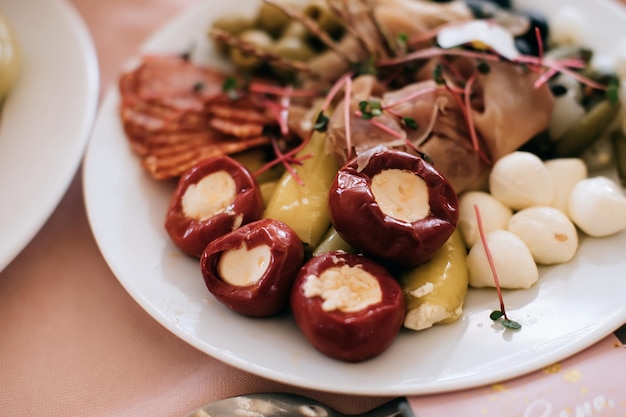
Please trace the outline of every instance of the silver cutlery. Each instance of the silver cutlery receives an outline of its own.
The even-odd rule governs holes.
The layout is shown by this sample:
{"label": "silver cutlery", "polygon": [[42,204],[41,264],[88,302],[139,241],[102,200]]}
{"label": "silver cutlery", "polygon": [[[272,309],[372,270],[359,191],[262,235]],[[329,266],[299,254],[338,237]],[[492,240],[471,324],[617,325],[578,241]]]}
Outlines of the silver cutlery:
{"label": "silver cutlery", "polygon": [[[298,395],[282,393],[257,393],[227,398],[211,403],[187,415],[186,417],[284,417],[350,417],[318,401]],[[362,417],[416,417],[411,410],[406,398],[397,398],[365,413],[355,416]]]}

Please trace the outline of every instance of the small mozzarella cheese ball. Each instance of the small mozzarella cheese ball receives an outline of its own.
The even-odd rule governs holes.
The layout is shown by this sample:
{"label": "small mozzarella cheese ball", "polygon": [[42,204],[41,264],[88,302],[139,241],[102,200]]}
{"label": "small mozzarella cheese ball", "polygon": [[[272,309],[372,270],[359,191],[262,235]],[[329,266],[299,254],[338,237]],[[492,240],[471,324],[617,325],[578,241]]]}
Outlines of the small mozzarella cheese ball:
{"label": "small mozzarella cheese ball", "polygon": [[519,236],[529,249],[536,263],[547,265],[569,262],[574,256],[578,247],[578,237],[576,228],[572,222],[564,213],[553,207],[530,207],[514,214],[509,221],[508,230]]}
{"label": "small mozzarella cheese ball", "polygon": [[626,229],[626,199],[616,182],[606,177],[598,177],[588,178],[578,182],[571,191],[568,208],[569,215],[574,224],[588,235],[596,237],[608,236]]}
{"label": "small mozzarella cheese ball", "polygon": [[587,22],[583,12],[574,6],[563,6],[549,19],[550,35],[550,41],[555,44],[562,45],[581,45],[586,36]]}
{"label": "small mozzarella cheese ball", "polygon": [[[494,230],[486,235],[486,241],[493,260],[501,288],[511,289],[530,288],[538,279],[539,275],[537,266],[529,249],[523,241],[515,234],[507,230]],[[467,259],[470,286],[477,288],[484,287],[495,287],[495,283],[491,268],[481,239],[470,250]]]}
{"label": "small mozzarella cheese ball", "polygon": [[489,186],[491,194],[504,204],[514,210],[518,210],[529,207],[551,205],[554,193],[553,180],[543,161],[538,157],[530,152],[516,151],[502,157],[494,165],[489,177]]}
{"label": "small mozzarella cheese ball", "polygon": [[554,187],[554,192],[552,201],[550,206],[554,207],[567,215],[570,193],[574,186],[580,181],[587,178],[588,172],[586,164],[579,158],[555,158],[557,159],[548,160],[544,163],[552,178]]}
{"label": "small mozzarella cheese ball", "polygon": [[485,233],[498,229],[506,229],[510,218],[513,215],[512,210],[503,204],[488,193],[481,191],[470,191],[462,194],[459,198],[459,220],[458,225],[467,248],[471,248],[480,238],[476,214],[474,206],[478,207]]}

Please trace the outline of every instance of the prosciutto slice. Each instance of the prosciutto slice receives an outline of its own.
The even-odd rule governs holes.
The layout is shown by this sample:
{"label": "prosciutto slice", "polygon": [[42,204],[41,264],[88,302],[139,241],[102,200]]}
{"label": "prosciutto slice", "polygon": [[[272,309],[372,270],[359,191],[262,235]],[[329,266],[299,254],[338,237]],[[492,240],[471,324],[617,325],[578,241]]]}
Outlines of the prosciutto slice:
{"label": "prosciutto slice", "polygon": [[554,99],[548,85],[544,83],[541,87],[535,89],[534,84],[539,77],[537,73],[523,69],[521,66],[505,62],[495,62],[489,64],[490,69],[488,73],[478,76],[477,85],[482,91],[482,104],[472,110],[475,128],[484,139],[493,162],[505,155],[517,149],[537,134],[548,128],[554,105]]}
{"label": "prosciutto slice", "polygon": [[[376,90],[381,87],[372,76],[362,76],[355,80],[353,86],[353,94],[350,104],[351,139],[347,142],[346,135],[343,102],[339,103],[331,116],[328,132],[327,143],[330,152],[334,152],[340,164],[345,163],[348,158],[346,147],[351,144],[355,153],[359,155],[369,149],[381,145],[414,153],[416,147],[431,158],[435,167],[451,184],[458,194],[472,186],[484,176],[489,167],[472,144],[462,108],[449,91],[436,85],[433,80],[414,83],[397,90],[382,92]],[[365,120],[355,115],[360,100],[380,100],[383,106],[387,106],[382,115],[372,120]],[[403,118],[409,118],[416,122],[418,128],[411,128],[402,123]],[[486,147],[481,142],[481,150]],[[411,142],[413,147],[406,143]]]}

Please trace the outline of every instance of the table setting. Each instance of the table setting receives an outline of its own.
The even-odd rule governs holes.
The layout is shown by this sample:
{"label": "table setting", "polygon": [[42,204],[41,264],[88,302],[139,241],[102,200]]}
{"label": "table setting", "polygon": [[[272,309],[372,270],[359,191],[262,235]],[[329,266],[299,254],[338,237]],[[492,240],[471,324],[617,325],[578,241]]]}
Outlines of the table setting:
{"label": "table setting", "polygon": [[[0,11],[11,22],[20,41],[22,73],[2,110],[0,125],[0,190],[2,196],[0,235],[0,416],[99,416],[314,415],[495,416],[622,416],[626,411],[626,350],[626,265],[620,252],[626,243],[626,231],[596,238],[584,237],[572,262],[539,268],[540,281],[528,290],[504,292],[510,316],[520,321],[522,329],[506,329],[488,316],[498,306],[498,297],[492,289],[469,289],[460,320],[417,332],[402,331],[387,351],[372,359],[348,363],[325,356],[307,342],[288,314],[268,319],[238,316],[210,296],[196,262],[171,243],[163,226],[176,180],[154,180],[131,149],[120,119],[120,80],[144,55],[166,53],[224,68],[206,34],[212,20],[230,13],[253,14],[258,2],[246,1],[226,3],[210,0],[37,0],[27,4],[18,0],[1,0]],[[626,7],[618,0],[551,2],[525,0],[523,6],[554,14],[562,7],[580,8],[588,22],[576,28],[595,49],[608,50],[624,38],[620,24],[626,23]],[[293,410],[282,402],[298,400]]]}

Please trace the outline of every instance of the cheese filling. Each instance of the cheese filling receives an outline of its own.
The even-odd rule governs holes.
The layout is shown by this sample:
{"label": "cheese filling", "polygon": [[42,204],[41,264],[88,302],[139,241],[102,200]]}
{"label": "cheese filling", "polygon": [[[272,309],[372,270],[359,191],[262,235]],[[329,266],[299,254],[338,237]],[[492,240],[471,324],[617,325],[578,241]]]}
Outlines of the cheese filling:
{"label": "cheese filling", "polygon": [[201,220],[205,220],[225,210],[234,202],[236,195],[236,185],[234,180],[230,174],[225,171],[217,171],[206,176],[198,182],[187,187],[182,198],[182,209],[185,216],[195,219]]}
{"label": "cheese filling", "polygon": [[351,267],[347,265],[333,267],[326,270],[318,276],[313,275],[309,275],[306,279],[304,286],[304,293],[306,297],[311,298],[318,296],[323,299],[322,310],[327,311],[338,310],[345,313],[356,312],[364,309],[371,305],[378,303],[382,301],[382,292],[378,280],[372,275],[359,266]]}
{"label": "cheese filling", "polygon": [[388,216],[393,218],[411,223],[429,216],[430,211],[428,187],[425,181],[417,175],[408,171],[397,169],[384,170],[372,177],[371,188],[374,197],[382,212]]}
{"label": "cheese filling", "polygon": [[231,285],[238,286],[248,286],[258,283],[268,269],[272,257],[271,248],[267,245],[260,245],[250,249],[244,244],[239,248],[226,251],[220,257],[217,268],[219,275],[223,281]]}

